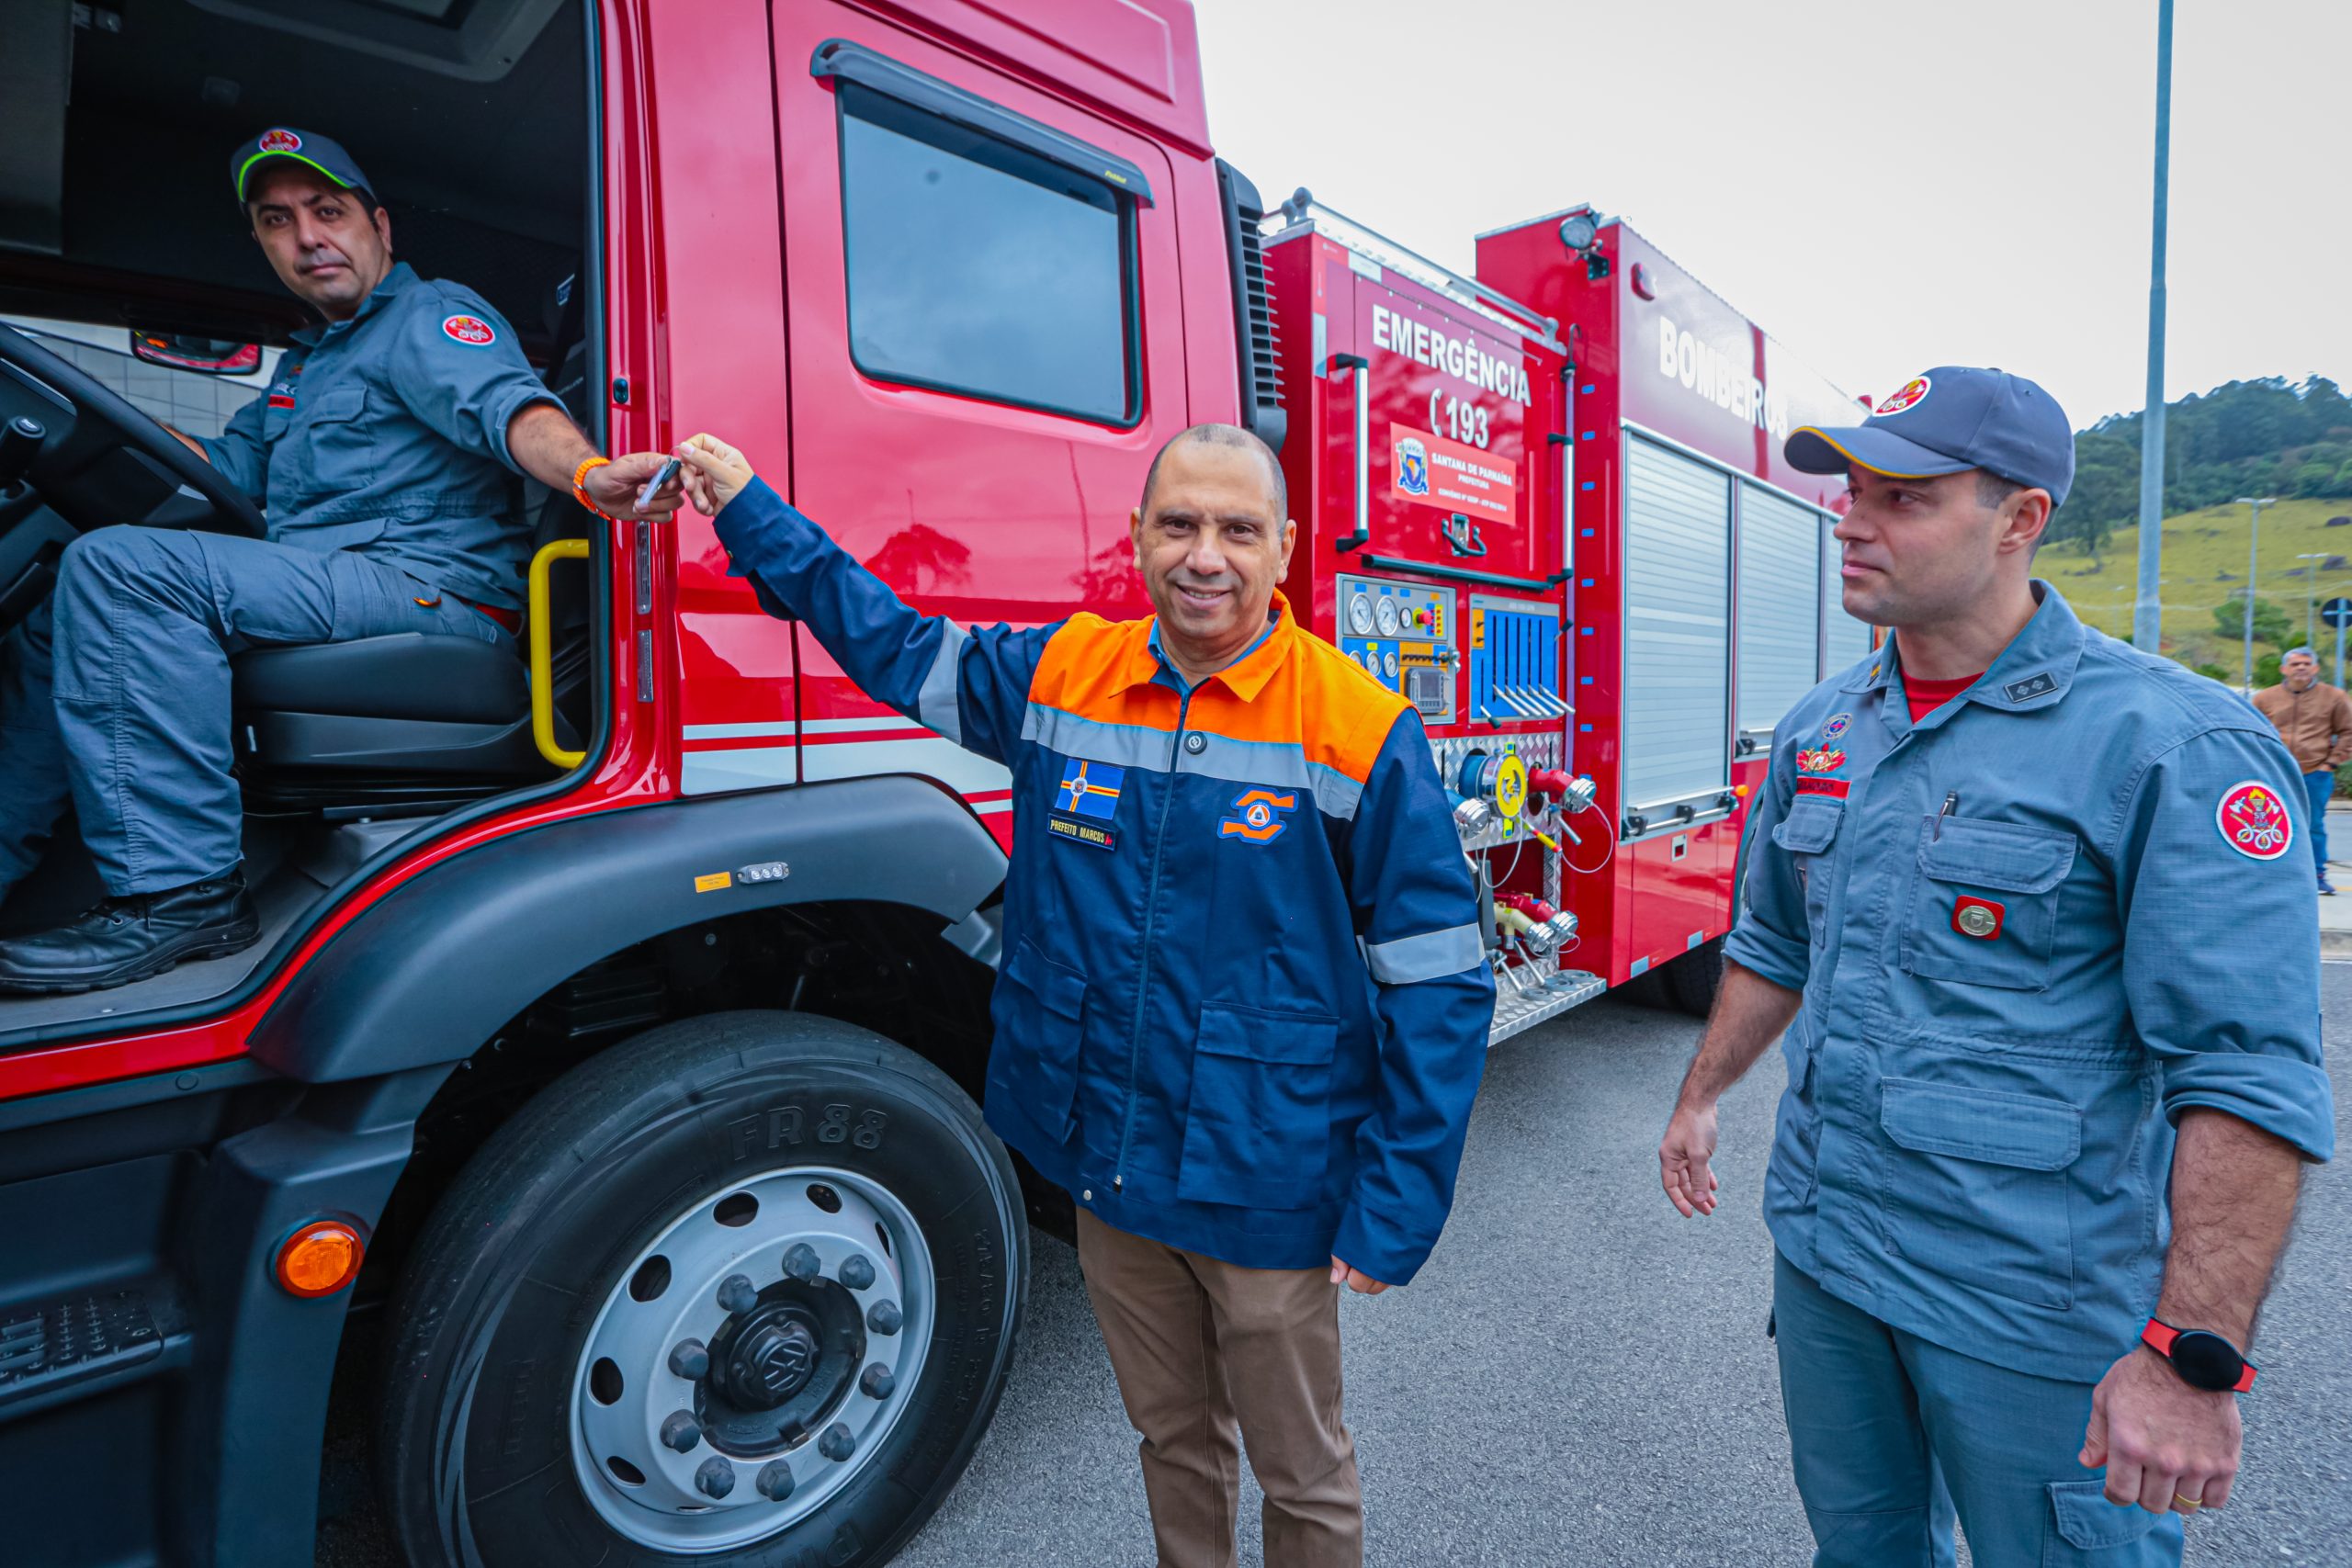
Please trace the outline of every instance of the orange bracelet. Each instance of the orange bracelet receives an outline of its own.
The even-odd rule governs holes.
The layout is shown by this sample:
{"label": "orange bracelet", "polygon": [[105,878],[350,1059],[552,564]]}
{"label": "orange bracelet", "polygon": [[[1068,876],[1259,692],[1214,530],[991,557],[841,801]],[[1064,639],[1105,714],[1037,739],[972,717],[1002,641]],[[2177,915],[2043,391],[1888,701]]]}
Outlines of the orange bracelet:
{"label": "orange bracelet", "polygon": [[572,488],[577,501],[585,508],[609,521],[618,521],[596,505],[584,488],[584,478],[594,468],[610,465],[611,459],[605,457],[592,455],[577,467],[572,477]]}

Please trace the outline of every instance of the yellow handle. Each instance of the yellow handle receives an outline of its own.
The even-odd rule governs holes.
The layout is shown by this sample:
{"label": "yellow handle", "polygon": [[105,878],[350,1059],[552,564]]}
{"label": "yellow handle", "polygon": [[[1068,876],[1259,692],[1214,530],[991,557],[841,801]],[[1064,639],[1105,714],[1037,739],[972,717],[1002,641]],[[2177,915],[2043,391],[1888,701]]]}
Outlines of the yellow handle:
{"label": "yellow handle", "polygon": [[549,590],[549,570],[559,559],[587,559],[591,554],[590,542],[584,539],[560,539],[548,544],[536,553],[529,570],[528,596],[530,674],[533,736],[537,750],[552,765],[568,772],[584,762],[586,752],[563,749],[556,743],[552,662],[553,617]]}

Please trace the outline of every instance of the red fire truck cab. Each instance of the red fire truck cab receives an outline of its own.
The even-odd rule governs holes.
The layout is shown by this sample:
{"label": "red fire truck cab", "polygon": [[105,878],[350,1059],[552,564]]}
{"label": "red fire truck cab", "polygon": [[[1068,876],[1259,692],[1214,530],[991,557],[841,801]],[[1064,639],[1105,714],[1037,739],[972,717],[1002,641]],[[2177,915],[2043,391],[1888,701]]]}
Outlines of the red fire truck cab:
{"label": "red fire truck cab", "polygon": [[[1868,643],[1826,592],[1828,491],[1778,464],[1790,420],[1853,420],[1851,407],[1626,229],[1581,209],[1484,237],[1472,280],[1297,197],[1276,211],[1209,143],[1192,14],[1182,0],[488,0],[446,8],[324,0],[56,4],[8,45],[19,129],[1,159],[0,632],[34,612],[75,536],[110,525],[218,529],[250,510],[160,429],[215,430],[304,320],[263,265],[224,188],[221,153],[262,125],[312,127],[345,141],[383,187],[400,255],[487,297],[572,414],[608,452],[718,432],[918,608],[973,622],[1146,613],[1125,526],[1151,455],[1192,423],[1243,423],[1280,450],[1302,535],[1287,592],[1307,625],[1420,708],[1481,883],[1500,1039],[1651,971],[1703,1004],[1764,732],[1786,701]],[[1008,775],[870,700],[797,625],[764,616],[702,519],[627,526],[540,491],[516,498],[535,534],[526,660],[413,637],[237,652],[232,728],[265,940],[110,992],[0,998],[0,1515],[10,1562],[293,1568],[313,1554],[323,1432],[364,1438],[389,1533],[418,1568],[667,1561],[849,1565],[888,1562],[955,1483],[996,1405],[1018,1329],[1031,1223],[1065,1224],[1069,1201],[1019,1168],[978,1118],[1012,800]],[[70,831],[0,906],[0,931],[53,924],[96,892]]]}

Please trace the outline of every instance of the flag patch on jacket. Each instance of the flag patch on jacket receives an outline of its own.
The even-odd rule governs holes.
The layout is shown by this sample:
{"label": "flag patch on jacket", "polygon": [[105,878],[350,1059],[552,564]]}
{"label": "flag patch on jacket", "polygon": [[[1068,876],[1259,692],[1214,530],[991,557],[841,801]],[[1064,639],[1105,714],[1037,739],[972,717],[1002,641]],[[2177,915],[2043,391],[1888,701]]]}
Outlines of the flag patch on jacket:
{"label": "flag patch on jacket", "polygon": [[1081,759],[1069,759],[1057,793],[1055,809],[1059,812],[1107,820],[1114,818],[1124,780],[1124,767]]}

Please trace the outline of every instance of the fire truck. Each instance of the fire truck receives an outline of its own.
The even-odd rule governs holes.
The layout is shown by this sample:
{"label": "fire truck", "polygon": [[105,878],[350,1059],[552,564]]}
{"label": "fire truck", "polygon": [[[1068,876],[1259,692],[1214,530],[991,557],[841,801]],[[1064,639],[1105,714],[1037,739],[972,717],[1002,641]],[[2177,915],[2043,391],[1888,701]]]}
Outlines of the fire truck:
{"label": "fire truck", "polygon": [[[1212,150],[1192,13],[1182,0],[483,0],[460,7],[334,0],[33,1],[8,23],[13,133],[1,161],[0,632],[32,613],[78,535],[114,525],[259,533],[267,520],[162,429],[213,430],[303,318],[266,273],[223,190],[220,152],[269,123],[330,130],[380,181],[402,258],[479,289],[605,450],[642,450],[718,431],[916,607],[967,622],[1147,614],[1125,525],[1156,448],[1198,421],[1241,423],[1279,450],[1300,532],[1286,591],[1302,621],[1419,710],[1476,869],[1504,1040],[1615,987],[1703,1009],[1730,915],[1739,832],[1778,713],[1871,639],[1837,604],[1830,490],[1780,462],[1785,430],[1860,412],[1622,221],[1582,207],[1483,235],[1466,277],[1298,194],[1276,206]],[[264,941],[113,991],[0,998],[0,1517],[10,1562],[290,1568],[312,1558],[327,1426],[364,1433],[389,1532],[417,1568],[652,1562],[846,1565],[887,1562],[956,1482],[999,1399],[1018,1331],[1032,1226],[1065,1227],[1069,1211],[981,1123],[1001,897],[1015,808],[1009,775],[865,696],[798,625],[765,616],[701,518],[623,525],[532,492],[527,651],[417,636],[235,651],[230,714]],[[95,873],[69,830],[0,908],[0,931],[51,925],[96,896]]]}

